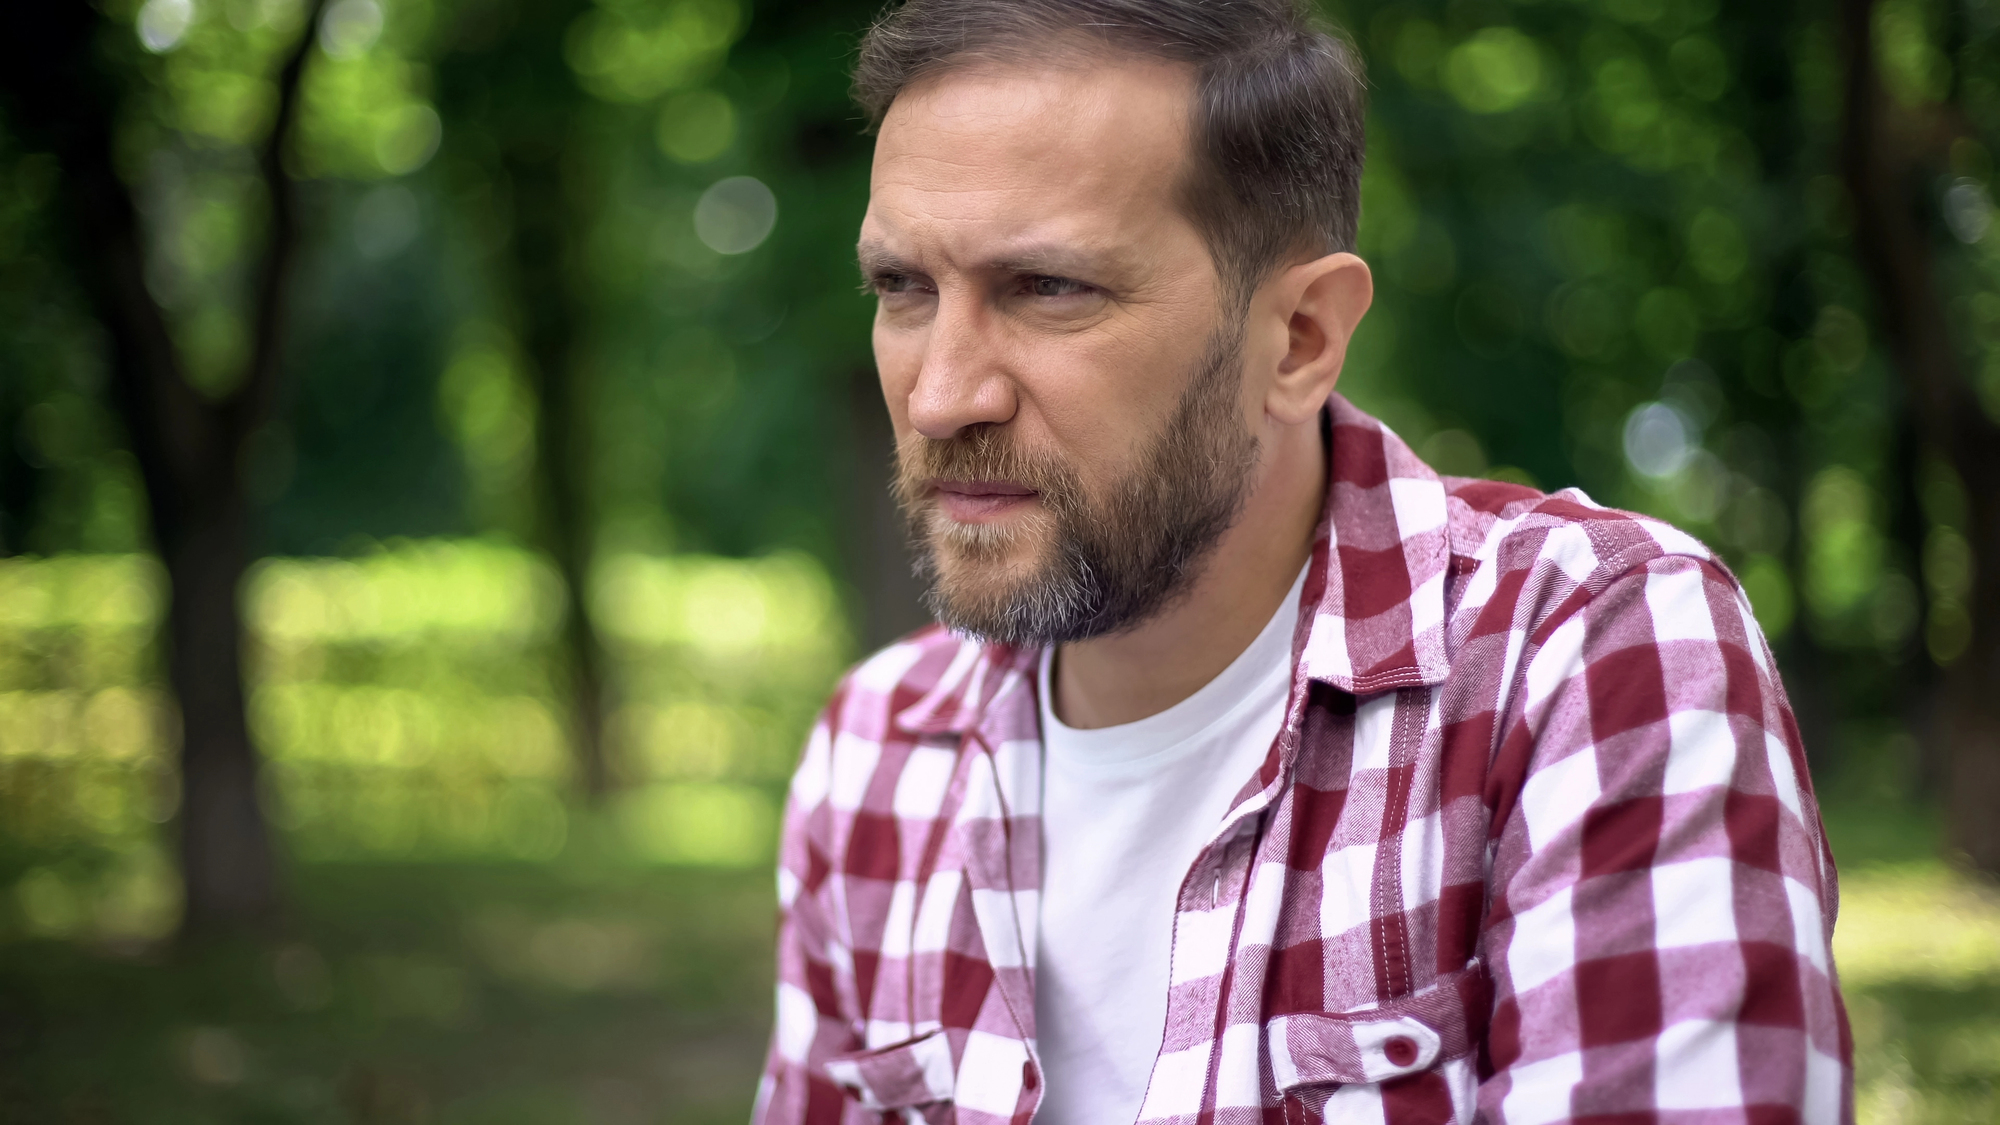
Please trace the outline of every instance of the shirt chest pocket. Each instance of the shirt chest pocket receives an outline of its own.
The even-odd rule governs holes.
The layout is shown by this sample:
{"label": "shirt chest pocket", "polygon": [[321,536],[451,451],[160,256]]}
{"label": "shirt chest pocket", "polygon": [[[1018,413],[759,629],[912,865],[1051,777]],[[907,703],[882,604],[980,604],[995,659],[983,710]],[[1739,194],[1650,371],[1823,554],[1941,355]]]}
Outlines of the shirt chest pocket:
{"label": "shirt chest pocket", "polygon": [[1490,996],[1483,971],[1474,964],[1408,996],[1364,1008],[1334,1013],[1307,1012],[1281,1016],[1267,1022],[1266,1037],[1273,1074],[1288,1122],[1390,1121],[1398,1125],[1440,1125],[1469,1118],[1474,1054],[1484,1032]]}
{"label": "shirt chest pocket", "polygon": [[897,1044],[835,1056],[825,1063],[826,1074],[861,1108],[883,1114],[886,1121],[949,1121],[955,1089],[956,1074],[949,1041],[944,1031],[938,1030]]}

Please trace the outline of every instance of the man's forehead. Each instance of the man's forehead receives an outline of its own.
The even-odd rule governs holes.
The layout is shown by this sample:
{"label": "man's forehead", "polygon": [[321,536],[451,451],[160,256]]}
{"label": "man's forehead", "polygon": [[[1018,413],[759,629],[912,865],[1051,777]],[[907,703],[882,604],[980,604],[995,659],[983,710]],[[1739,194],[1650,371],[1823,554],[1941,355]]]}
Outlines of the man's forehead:
{"label": "man's forehead", "polygon": [[885,114],[881,128],[886,131],[919,117],[933,118],[935,124],[970,131],[990,129],[1018,117],[1031,118],[1060,115],[1071,128],[1041,136],[1052,141],[1089,124],[1088,115],[1119,114],[1125,122],[1144,121],[1173,128],[1187,116],[1196,73],[1191,65],[1124,53],[1088,53],[1058,46],[1042,57],[1023,56],[959,63],[923,75],[899,92]]}
{"label": "man's forehead", "polygon": [[1173,216],[1174,193],[1185,157],[1192,72],[1174,65],[1121,59],[1092,69],[1068,63],[1042,66],[985,64],[936,76],[898,96],[883,121],[873,164],[869,212],[862,229],[863,251],[911,253],[916,244],[934,244],[936,252],[1051,262],[1067,254],[1104,258]]}

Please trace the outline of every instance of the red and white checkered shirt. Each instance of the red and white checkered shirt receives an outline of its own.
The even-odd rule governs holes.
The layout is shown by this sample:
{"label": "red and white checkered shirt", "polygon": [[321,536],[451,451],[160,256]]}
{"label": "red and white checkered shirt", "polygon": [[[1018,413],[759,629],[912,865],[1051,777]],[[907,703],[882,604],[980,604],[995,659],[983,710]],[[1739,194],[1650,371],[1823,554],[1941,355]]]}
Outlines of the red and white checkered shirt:
{"label": "red and white checkered shirt", "polygon": [[[1663,523],[1598,507],[1581,494],[1438,476],[1380,424],[1336,396],[1331,403],[1331,483],[1305,586],[1284,729],[1182,882],[1174,925],[1166,1028],[1138,1119],[1145,1123],[1438,1122],[1826,1123],[1852,1120],[1851,1046],[1830,954],[1836,883],[1795,724],[1770,654],[1737,582],[1701,544]],[[984,644],[931,628],[874,655],[843,680],[811,736],[791,789],[780,857],[777,1022],[754,1119],[762,1125],[920,1121],[1026,1125],[1042,1097],[1034,1018],[1041,770],[1035,650]]]}

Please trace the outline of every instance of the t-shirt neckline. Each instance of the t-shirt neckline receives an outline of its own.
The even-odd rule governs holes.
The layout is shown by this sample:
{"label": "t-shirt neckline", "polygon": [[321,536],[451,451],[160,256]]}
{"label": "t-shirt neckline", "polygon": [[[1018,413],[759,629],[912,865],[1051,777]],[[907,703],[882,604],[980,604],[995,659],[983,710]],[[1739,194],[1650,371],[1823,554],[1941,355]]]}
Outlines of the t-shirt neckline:
{"label": "t-shirt neckline", "polygon": [[1225,669],[1189,697],[1156,714],[1132,722],[1103,728],[1081,729],[1066,725],[1053,713],[1051,680],[1055,646],[1046,647],[1038,664],[1038,689],[1042,739],[1045,753],[1066,768],[1112,768],[1168,761],[1204,744],[1203,734],[1238,718],[1237,712],[1257,706],[1272,678],[1291,678],[1291,650],[1308,563],[1259,634]]}

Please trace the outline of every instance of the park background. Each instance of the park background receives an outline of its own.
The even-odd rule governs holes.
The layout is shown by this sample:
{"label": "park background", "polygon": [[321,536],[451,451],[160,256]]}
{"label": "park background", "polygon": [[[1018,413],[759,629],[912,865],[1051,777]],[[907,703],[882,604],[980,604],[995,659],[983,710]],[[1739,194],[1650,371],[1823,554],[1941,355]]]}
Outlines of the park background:
{"label": "park background", "polygon": [[[870,150],[844,76],[874,4],[827,0],[47,0],[9,12],[0,78],[0,1122],[646,1123],[743,1120],[768,1024],[775,816],[805,725],[843,666],[920,621],[885,486],[889,447],[851,254]],[[2000,129],[2000,4],[1992,0],[1445,0],[1350,0],[1331,10],[1367,60],[1372,96],[1360,247],[1380,286],[1340,386],[1444,470],[1567,488],[1673,520],[1717,547],[1744,582],[1784,667],[1843,874],[1838,953],[1854,1024],[1863,1123],[2000,1121],[2000,423],[2000,247],[1991,188]]]}

